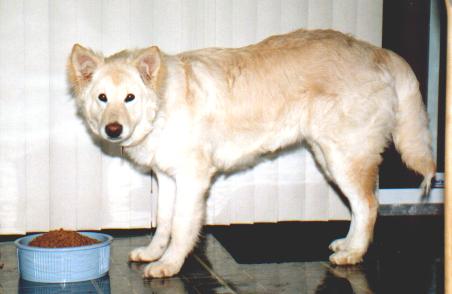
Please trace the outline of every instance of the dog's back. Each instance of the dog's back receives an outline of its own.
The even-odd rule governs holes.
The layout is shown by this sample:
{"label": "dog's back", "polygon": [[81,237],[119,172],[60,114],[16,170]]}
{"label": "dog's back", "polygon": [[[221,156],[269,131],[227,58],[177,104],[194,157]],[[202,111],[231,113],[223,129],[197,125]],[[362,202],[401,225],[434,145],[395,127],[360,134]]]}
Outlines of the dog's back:
{"label": "dog's back", "polygon": [[[414,113],[420,117],[409,118],[421,122],[414,132],[419,133],[426,124],[426,116],[419,96],[408,102],[395,81],[409,80],[413,91],[418,93],[417,83],[413,74],[394,53],[331,30],[319,30],[313,31],[299,30],[289,34],[270,37],[257,44],[235,49],[205,49],[179,54],[186,68],[188,89],[186,97],[194,107],[195,114],[203,124],[204,132],[208,132],[214,154],[223,169],[232,167],[238,162],[252,161],[258,154],[275,151],[285,146],[299,142],[303,139],[315,141],[344,141],[344,148],[355,148],[353,152],[360,153],[364,137],[372,152],[379,155],[394,132],[403,133],[399,128],[398,114],[409,105],[418,105]],[[424,161],[430,161],[426,167],[421,168],[413,163],[408,165],[424,175],[431,175],[434,165],[430,159]],[[423,145],[425,154],[429,147],[428,131],[424,131]],[[402,153],[406,154],[410,151],[402,147],[400,136],[395,135],[396,143]]]}

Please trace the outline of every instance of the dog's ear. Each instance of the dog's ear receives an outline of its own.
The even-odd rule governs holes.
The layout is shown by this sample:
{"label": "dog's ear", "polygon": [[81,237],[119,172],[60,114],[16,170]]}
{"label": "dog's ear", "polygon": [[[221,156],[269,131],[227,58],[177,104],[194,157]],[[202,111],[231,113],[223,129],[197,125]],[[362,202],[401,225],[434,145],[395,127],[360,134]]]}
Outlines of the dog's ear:
{"label": "dog's ear", "polygon": [[84,47],[76,43],[73,47],[68,66],[69,78],[71,84],[77,95],[81,89],[91,81],[94,72],[103,61],[103,57],[98,55],[91,50]]}
{"label": "dog's ear", "polygon": [[161,53],[158,47],[153,46],[143,50],[138,56],[135,61],[135,65],[143,80],[145,84],[150,84],[151,86],[155,86],[158,76],[159,71],[161,67]]}

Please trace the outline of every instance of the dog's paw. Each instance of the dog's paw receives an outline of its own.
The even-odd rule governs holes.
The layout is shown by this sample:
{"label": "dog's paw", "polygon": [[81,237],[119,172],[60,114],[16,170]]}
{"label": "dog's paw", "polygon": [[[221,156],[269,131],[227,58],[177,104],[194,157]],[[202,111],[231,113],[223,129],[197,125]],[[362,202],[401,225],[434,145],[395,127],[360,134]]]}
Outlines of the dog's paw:
{"label": "dog's paw", "polygon": [[136,262],[149,262],[154,261],[160,258],[161,254],[155,254],[147,247],[139,247],[132,250],[129,254],[129,261]]}
{"label": "dog's paw", "polygon": [[329,245],[329,249],[334,252],[337,252],[346,250],[347,246],[347,242],[346,238],[342,238],[334,241]]}
{"label": "dog's paw", "polygon": [[344,250],[340,251],[336,251],[334,254],[330,255],[329,259],[332,264],[339,265],[352,265],[357,264],[362,262],[364,253],[360,251]]}
{"label": "dog's paw", "polygon": [[170,277],[176,275],[180,270],[181,266],[176,263],[172,263],[161,261],[157,261],[151,263],[145,267],[143,276],[146,278],[161,278]]}

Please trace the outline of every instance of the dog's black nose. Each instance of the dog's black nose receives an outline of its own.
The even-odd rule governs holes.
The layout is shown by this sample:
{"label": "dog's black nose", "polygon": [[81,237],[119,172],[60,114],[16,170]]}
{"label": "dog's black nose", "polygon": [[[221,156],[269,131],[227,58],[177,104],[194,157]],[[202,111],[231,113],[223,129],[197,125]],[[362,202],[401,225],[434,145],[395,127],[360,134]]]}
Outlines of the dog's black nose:
{"label": "dog's black nose", "polygon": [[106,134],[111,138],[118,138],[121,134],[123,129],[122,125],[116,122],[114,122],[107,125],[106,124],[105,130]]}

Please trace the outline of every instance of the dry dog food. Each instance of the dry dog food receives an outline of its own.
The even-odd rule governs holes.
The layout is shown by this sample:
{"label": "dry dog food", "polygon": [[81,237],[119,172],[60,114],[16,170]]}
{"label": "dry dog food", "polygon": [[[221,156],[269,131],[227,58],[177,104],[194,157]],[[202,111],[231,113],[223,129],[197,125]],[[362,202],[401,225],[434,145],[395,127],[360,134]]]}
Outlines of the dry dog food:
{"label": "dry dog food", "polygon": [[29,244],[29,246],[52,248],[74,247],[79,246],[85,246],[95,244],[101,242],[97,240],[80,234],[74,231],[69,231],[61,229],[57,230],[54,230],[37,237],[32,240]]}

